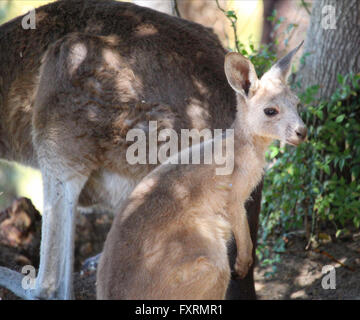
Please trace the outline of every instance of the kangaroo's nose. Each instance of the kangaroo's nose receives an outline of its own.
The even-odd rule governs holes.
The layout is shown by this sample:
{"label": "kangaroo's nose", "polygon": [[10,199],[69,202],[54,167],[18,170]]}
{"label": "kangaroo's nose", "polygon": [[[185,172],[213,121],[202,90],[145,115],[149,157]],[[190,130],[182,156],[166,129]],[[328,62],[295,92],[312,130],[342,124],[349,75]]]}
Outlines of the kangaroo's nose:
{"label": "kangaroo's nose", "polygon": [[305,127],[300,127],[296,129],[296,134],[300,139],[305,140],[305,139],[307,135],[307,128]]}

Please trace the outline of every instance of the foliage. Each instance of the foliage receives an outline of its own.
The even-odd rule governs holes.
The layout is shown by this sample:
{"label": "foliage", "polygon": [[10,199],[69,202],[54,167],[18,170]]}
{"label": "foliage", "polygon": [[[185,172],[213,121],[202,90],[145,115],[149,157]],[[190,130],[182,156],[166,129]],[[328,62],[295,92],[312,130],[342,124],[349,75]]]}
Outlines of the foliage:
{"label": "foliage", "polygon": [[238,19],[236,14],[235,11],[231,10],[226,10],[221,7],[218,1],[219,0],[216,0],[216,4],[219,10],[223,12],[229,21],[231,25],[234,35],[235,48],[237,52],[240,52],[240,46],[239,48],[240,43],[238,39],[237,28],[236,24]]}
{"label": "foliage", "polygon": [[277,235],[281,241],[283,235],[290,231],[303,228],[303,221],[307,218],[312,221],[312,234],[317,223],[324,222],[331,222],[335,227],[338,235],[349,224],[353,224],[356,228],[360,228],[360,186],[357,182],[360,176],[360,75],[351,73],[343,77],[338,75],[339,87],[329,100],[318,100],[316,96],[319,86],[308,87],[300,96],[303,107],[300,115],[308,127],[308,142],[300,145],[296,148],[289,146],[280,147],[278,143],[272,145],[267,155],[271,163],[267,171],[264,186],[261,225],[262,232],[260,242],[265,245],[267,237],[271,233]]}
{"label": "foliage", "polygon": [[[338,88],[328,100],[317,99],[318,86],[302,88],[296,83],[293,89],[298,90],[302,106],[300,114],[308,129],[308,141],[300,145],[296,148],[288,145],[284,146],[277,142],[272,145],[267,153],[269,164],[264,181],[262,209],[260,219],[259,243],[257,250],[257,254],[262,265],[272,265],[272,271],[268,275],[276,271],[275,263],[280,261],[280,254],[285,251],[285,240],[288,233],[295,230],[304,229],[304,221],[310,221],[311,225],[310,230],[311,238],[315,235],[317,226],[330,223],[334,226],[337,236],[346,230],[346,225],[354,225],[356,229],[360,227],[360,187],[358,183],[360,176],[360,74],[351,73],[345,76],[338,75]],[[259,77],[274,64],[276,56],[270,46],[261,46],[258,51],[250,43],[250,50],[246,50],[242,43],[237,42],[234,47],[239,52],[250,59],[255,66]],[[297,25],[289,23],[284,32],[284,43],[287,47],[288,41]],[[273,29],[277,30],[285,19],[276,17],[275,10],[272,16],[268,18],[273,24]],[[233,11],[225,12],[226,16],[237,19]],[[305,52],[299,63],[304,62],[304,57],[310,54]],[[308,4],[303,0],[303,4],[308,10]]]}
{"label": "foliage", "polygon": [[[225,10],[220,7],[218,0],[215,1],[218,7],[225,15],[228,19],[231,25],[234,35],[234,47],[230,48],[229,49],[240,53],[251,60],[255,67],[258,77],[261,77],[265,71],[267,71],[274,63],[277,57],[274,51],[272,50],[270,45],[261,45],[259,49],[256,49],[253,43],[249,42],[249,49],[246,49],[245,43],[239,42],[237,32],[236,23],[238,19],[235,11],[231,10]],[[279,24],[282,20],[279,23],[273,16],[269,18],[275,21],[275,24]],[[273,13],[276,14],[276,12]]]}

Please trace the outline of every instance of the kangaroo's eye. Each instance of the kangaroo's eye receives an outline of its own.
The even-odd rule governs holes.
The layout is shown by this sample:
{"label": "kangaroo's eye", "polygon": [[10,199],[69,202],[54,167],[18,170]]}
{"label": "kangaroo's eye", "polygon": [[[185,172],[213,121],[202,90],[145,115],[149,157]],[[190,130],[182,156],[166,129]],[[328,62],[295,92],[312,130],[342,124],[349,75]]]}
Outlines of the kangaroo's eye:
{"label": "kangaroo's eye", "polygon": [[274,108],[266,108],[265,107],[264,112],[266,115],[272,117],[270,116],[274,116],[278,114],[278,110]]}

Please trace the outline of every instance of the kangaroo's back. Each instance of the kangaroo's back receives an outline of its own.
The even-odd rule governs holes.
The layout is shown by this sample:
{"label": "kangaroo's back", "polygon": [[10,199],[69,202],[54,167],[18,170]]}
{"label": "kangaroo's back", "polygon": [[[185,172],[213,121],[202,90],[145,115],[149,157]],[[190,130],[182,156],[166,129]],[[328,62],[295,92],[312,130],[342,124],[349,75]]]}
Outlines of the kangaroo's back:
{"label": "kangaroo's back", "polygon": [[41,60],[49,46],[66,35],[75,32],[101,36],[114,36],[118,44],[117,48],[124,59],[134,67],[134,72],[139,76],[141,84],[138,95],[148,102],[168,104],[184,122],[184,127],[210,127],[223,128],[228,127],[234,117],[235,96],[226,82],[222,66],[225,52],[216,36],[208,29],[195,23],[131,4],[112,1],[86,0],[68,0],[53,3],[36,9],[36,29],[23,30],[21,22],[23,17],[19,17],[1,26],[0,33],[0,157],[36,165],[30,135],[34,92],[37,84]]}

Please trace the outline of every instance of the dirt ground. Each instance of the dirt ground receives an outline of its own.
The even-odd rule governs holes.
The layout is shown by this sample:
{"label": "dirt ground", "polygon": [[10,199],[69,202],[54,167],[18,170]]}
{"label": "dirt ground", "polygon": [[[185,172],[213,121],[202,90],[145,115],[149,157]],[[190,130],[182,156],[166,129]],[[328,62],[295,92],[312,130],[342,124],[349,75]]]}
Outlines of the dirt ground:
{"label": "dirt ground", "polygon": [[[265,277],[266,272],[271,271],[271,267],[256,267],[255,272],[255,285],[258,299],[284,300],[293,299],[330,300],[347,299],[360,299],[360,233],[354,233],[341,240],[331,241],[321,245],[313,250],[305,251],[306,243],[305,239],[298,237],[293,239],[292,243],[281,256],[281,262],[277,264],[277,272],[269,278]],[[332,265],[335,269],[335,289],[324,289],[322,285],[322,279],[327,285],[328,281],[329,272],[322,273],[322,268],[327,265]]]}
{"label": "dirt ground", "polygon": [[[294,236],[288,244],[287,249],[281,256],[281,262],[277,264],[277,272],[270,277],[266,276],[271,270],[270,266],[265,267],[257,266],[255,270],[255,283],[258,299],[282,300],[287,299],[313,299],[317,300],[336,299],[360,299],[360,233],[355,231],[339,239],[329,239],[320,244],[316,249],[305,251],[306,241],[302,236]],[[0,219],[0,265],[20,270],[23,265],[38,265],[38,250],[40,235],[40,221],[29,203],[21,199],[14,203],[8,214],[8,219]],[[95,299],[95,268],[90,264],[82,265],[85,259],[100,252],[107,232],[111,224],[111,218],[107,215],[93,215],[81,216],[77,227],[75,275],[74,285],[76,299]],[[322,274],[322,268],[326,265],[331,265],[335,267],[335,289],[323,289],[321,280],[329,274]],[[0,300],[18,299],[6,289],[0,288]],[[30,210],[30,215],[26,215]]]}

